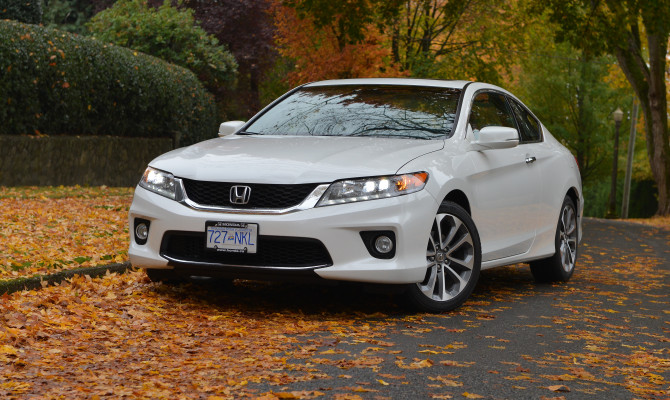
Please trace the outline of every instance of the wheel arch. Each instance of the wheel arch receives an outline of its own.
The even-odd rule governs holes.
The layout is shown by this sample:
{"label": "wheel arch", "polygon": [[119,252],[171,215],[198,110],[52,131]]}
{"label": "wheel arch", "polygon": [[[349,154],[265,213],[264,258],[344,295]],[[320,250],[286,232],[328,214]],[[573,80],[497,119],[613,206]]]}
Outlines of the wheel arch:
{"label": "wheel arch", "polygon": [[580,214],[580,197],[578,192],[576,188],[574,186],[569,188],[566,194],[566,196],[570,198],[573,202],[576,208],[577,215],[579,216]]}
{"label": "wheel arch", "polygon": [[462,191],[458,189],[453,189],[443,198],[442,202],[450,201],[462,207],[468,214],[468,215],[472,216],[472,214],[469,200],[466,194]]}

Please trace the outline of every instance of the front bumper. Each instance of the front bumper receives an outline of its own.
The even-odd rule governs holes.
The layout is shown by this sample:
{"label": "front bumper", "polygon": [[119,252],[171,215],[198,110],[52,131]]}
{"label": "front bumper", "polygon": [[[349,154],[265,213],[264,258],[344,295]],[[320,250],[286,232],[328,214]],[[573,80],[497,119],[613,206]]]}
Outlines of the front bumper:
{"label": "front bumper", "polygon": [[[433,220],[438,208],[438,203],[426,190],[399,197],[307,209],[283,214],[261,214],[218,212],[211,210],[198,210],[181,203],[166,198],[138,186],[129,213],[131,243],[129,249],[130,262],[135,266],[145,268],[173,268],[177,266],[182,272],[191,268],[194,275],[220,275],[224,272],[246,278],[264,278],[267,274],[291,276],[306,269],[324,279],[395,284],[420,282],[424,279],[426,268],[426,245]],[[164,235],[172,231],[205,233],[205,221],[223,221],[257,223],[259,228],[259,235],[283,238],[307,238],[319,240],[325,247],[332,261],[330,266],[315,265],[308,268],[289,268],[271,265],[223,265],[219,263],[182,261],[168,258],[160,254]],[[372,257],[361,237],[360,231],[392,231],[396,238],[396,255],[389,260]],[[141,246],[135,242],[133,225],[136,217],[151,221],[147,243]]]}

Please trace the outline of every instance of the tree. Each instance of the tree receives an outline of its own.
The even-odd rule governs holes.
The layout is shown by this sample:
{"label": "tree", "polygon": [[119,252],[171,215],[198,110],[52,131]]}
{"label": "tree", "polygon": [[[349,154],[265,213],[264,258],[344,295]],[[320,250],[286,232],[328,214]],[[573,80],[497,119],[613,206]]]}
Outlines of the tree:
{"label": "tree", "polygon": [[222,91],[222,94],[235,102],[228,101],[227,109],[237,118],[249,118],[259,110],[261,105],[259,87],[267,71],[273,67],[277,54],[274,44],[275,27],[270,14],[270,0],[247,0],[243,1],[231,0],[205,1],[197,0],[185,0],[181,5],[193,10],[196,19],[205,31],[217,38],[221,43],[225,43],[238,62],[238,79],[236,87],[231,91],[228,86],[222,86],[215,91]]}
{"label": "tree", "polygon": [[304,4],[295,2],[293,7],[277,4],[273,7],[277,34],[276,41],[280,55],[293,60],[295,68],[288,73],[288,80],[291,86],[315,80],[363,77],[399,76],[404,75],[392,61],[390,49],[384,46],[384,39],[380,31],[374,24],[366,23],[367,19],[359,19],[361,25],[354,28],[351,21],[342,22],[353,8],[350,2],[344,2],[342,6],[343,12],[333,14],[330,23],[318,16],[314,16],[301,10],[308,10]]}
{"label": "tree", "polygon": [[630,98],[626,89],[630,88],[624,81],[624,88],[614,87],[610,79],[611,69],[615,62],[614,57],[609,55],[590,57],[566,42],[555,43],[552,36],[556,27],[543,16],[526,32],[526,56],[520,59],[520,78],[515,91],[540,118],[554,136],[570,149],[577,159],[582,177],[585,183],[598,177],[602,171],[603,161],[611,162],[611,146],[605,145],[611,142],[612,123],[609,116],[613,109],[623,105],[621,101],[630,102]]}
{"label": "tree", "polygon": [[[510,56],[518,41],[518,34],[523,26],[516,12],[516,3],[503,0],[486,1],[478,0],[351,0],[336,2],[325,0],[285,0],[283,4],[295,9],[299,20],[309,20],[317,34],[327,34],[333,44],[332,48],[343,52],[345,47],[371,43],[391,51],[391,59],[384,63],[402,73],[417,77],[453,79],[476,79],[501,84],[503,75],[515,59]],[[323,38],[313,40],[318,45],[322,44]],[[287,41],[280,33],[279,40]]]}
{"label": "tree", "polygon": [[96,39],[113,43],[149,54],[190,69],[203,81],[208,88],[216,87],[223,83],[231,83],[235,76],[237,65],[234,58],[216,38],[206,33],[195,21],[192,10],[180,10],[173,7],[167,1],[157,9],[150,7],[146,0],[119,0],[111,7],[95,15],[87,26]]}
{"label": "tree", "polygon": [[516,40],[510,40],[509,34],[515,27],[511,6],[506,1],[446,0],[404,0],[399,6],[388,22],[386,32],[391,36],[394,60],[400,63],[405,70],[412,71],[413,76],[440,77],[454,79],[476,79],[496,83],[501,83],[500,71],[509,66],[509,52],[513,50]]}
{"label": "tree", "polygon": [[537,8],[548,9],[552,17],[561,27],[557,35],[558,39],[566,39],[587,53],[596,55],[606,52],[614,55],[639,99],[645,119],[647,135],[647,151],[651,170],[658,188],[658,215],[670,215],[670,149],[668,129],[668,119],[666,77],[666,59],[668,51],[670,32],[670,0],[648,0],[644,1],[632,0],[537,0]]}

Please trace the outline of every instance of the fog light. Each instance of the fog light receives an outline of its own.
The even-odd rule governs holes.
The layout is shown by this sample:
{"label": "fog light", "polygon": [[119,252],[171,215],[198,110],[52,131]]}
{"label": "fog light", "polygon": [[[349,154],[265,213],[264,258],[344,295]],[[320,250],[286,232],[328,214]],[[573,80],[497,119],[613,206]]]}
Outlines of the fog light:
{"label": "fog light", "polygon": [[141,223],[136,226],[135,233],[136,237],[141,240],[146,240],[148,237],[148,227],[145,223]]}
{"label": "fog light", "polygon": [[393,249],[393,243],[392,239],[387,236],[383,235],[376,237],[375,244],[375,250],[380,253],[382,254],[386,254],[392,251]]}
{"label": "fog light", "polygon": [[150,227],[150,221],[146,219],[140,218],[134,218],[134,237],[136,244],[143,245],[147,243],[148,236]]}

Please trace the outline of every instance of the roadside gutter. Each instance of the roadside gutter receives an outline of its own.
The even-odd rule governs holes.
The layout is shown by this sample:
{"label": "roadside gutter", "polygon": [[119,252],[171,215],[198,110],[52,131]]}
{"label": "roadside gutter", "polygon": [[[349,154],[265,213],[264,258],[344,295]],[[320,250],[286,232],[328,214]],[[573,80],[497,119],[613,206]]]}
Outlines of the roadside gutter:
{"label": "roadside gutter", "polygon": [[29,277],[23,277],[5,280],[0,280],[0,295],[9,294],[19,291],[39,289],[51,285],[59,284],[63,281],[72,277],[82,275],[86,275],[92,277],[97,277],[105,275],[108,273],[125,273],[131,266],[129,262],[125,262],[91,267],[86,267],[61,271],[56,273],[45,275],[40,275]]}

